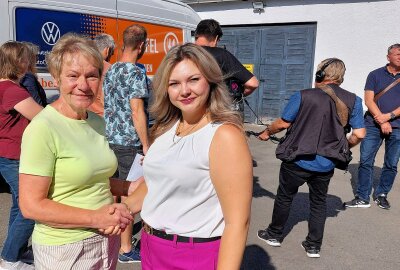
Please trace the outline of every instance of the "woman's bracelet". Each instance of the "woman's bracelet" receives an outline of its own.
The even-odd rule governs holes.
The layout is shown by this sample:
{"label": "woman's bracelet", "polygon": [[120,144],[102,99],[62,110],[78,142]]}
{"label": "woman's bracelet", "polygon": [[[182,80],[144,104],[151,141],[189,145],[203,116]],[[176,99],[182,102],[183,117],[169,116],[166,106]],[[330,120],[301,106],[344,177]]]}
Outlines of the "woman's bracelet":
{"label": "woman's bracelet", "polygon": [[135,214],[132,212],[127,204],[123,202],[120,203],[126,206],[128,210],[130,215],[131,215],[133,218]]}

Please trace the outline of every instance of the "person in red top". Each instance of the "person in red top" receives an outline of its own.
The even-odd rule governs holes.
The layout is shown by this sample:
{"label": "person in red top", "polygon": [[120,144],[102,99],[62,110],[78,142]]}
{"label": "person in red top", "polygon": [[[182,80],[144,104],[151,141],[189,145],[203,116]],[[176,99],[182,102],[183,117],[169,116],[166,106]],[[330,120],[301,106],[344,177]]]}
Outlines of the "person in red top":
{"label": "person in red top", "polygon": [[12,196],[12,205],[10,212],[8,234],[2,250],[0,262],[0,269],[34,269],[34,267],[21,261],[25,258],[27,262],[33,262],[33,258],[27,247],[29,238],[32,233],[34,222],[23,217],[20,210],[18,202],[19,193],[18,188],[19,183],[18,176],[21,139],[24,131],[30,120],[43,109],[36,103],[27,91],[19,85],[19,81],[26,72],[28,67],[28,47],[21,42],[9,41],[0,46],[0,173],[7,183],[9,184]]}

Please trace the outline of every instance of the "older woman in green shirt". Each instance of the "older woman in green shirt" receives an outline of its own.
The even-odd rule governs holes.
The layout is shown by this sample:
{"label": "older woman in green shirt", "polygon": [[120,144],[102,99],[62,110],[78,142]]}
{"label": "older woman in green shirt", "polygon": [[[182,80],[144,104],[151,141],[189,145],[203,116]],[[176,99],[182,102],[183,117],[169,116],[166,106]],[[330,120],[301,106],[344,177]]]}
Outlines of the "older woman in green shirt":
{"label": "older woman in green shirt", "polygon": [[110,177],[117,168],[117,160],[105,137],[105,125],[103,119],[87,109],[95,99],[100,81],[103,67],[102,57],[91,40],[73,34],[69,34],[62,37],[53,48],[47,59],[49,70],[60,90],[60,98],[45,108],[30,124],[23,135],[20,171],[20,198],[23,215],[36,221],[32,239],[36,269],[115,269],[119,245],[119,233],[133,220],[125,204],[114,204],[111,190],[122,196],[121,186],[116,186],[123,181],[110,181]]}

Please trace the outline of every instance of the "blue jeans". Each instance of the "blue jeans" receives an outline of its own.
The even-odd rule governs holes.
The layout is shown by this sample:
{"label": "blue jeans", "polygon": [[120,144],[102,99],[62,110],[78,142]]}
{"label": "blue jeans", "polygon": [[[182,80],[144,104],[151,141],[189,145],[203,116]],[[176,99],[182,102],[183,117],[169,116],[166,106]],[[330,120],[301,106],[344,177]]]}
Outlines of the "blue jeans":
{"label": "blue jeans", "polygon": [[393,132],[387,135],[382,134],[380,128],[367,126],[367,132],[366,136],[361,143],[360,152],[360,163],[358,171],[358,178],[357,193],[358,197],[369,202],[372,189],[373,181],[373,169],[376,155],[384,139],[385,142],[385,149],[384,162],[379,182],[375,190],[374,195],[375,197],[383,194],[387,195],[391,189],[397,173],[397,166],[400,155],[400,128],[393,128]]}
{"label": "blue jeans", "polygon": [[12,198],[12,205],[10,211],[9,224],[7,237],[2,250],[1,257],[7,261],[14,262],[18,261],[23,252],[25,251],[28,245],[28,241],[32,233],[34,226],[34,221],[23,217],[18,204],[19,194],[19,160],[14,160],[0,157],[0,172],[3,177],[10,187]]}

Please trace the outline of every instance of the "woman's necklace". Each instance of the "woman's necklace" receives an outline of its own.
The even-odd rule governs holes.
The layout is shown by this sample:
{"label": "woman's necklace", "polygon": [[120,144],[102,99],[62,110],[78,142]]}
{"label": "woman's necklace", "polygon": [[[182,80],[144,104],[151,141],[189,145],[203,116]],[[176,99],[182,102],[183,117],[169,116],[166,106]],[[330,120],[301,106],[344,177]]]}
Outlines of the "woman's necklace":
{"label": "woman's necklace", "polygon": [[179,123],[174,134],[173,139],[173,144],[177,144],[184,136],[180,137],[176,140],[176,136],[180,136],[183,133],[185,133],[185,136],[190,134],[199,124],[203,119],[204,118],[205,118],[207,114],[204,114],[198,122],[188,128],[184,130],[180,130],[181,122],[179,122]]}

